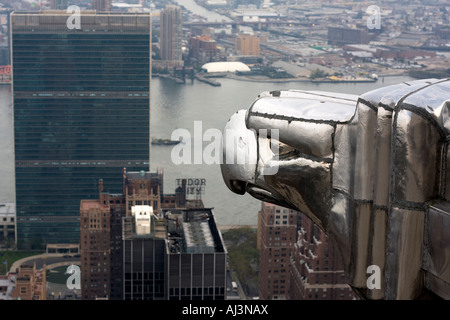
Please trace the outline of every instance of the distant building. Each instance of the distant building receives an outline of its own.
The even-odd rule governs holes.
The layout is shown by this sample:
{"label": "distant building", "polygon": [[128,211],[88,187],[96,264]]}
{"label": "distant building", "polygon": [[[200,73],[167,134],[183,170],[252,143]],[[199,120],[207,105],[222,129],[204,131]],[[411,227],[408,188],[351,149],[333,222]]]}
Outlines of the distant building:
{"label": "distant building", "polygon": [[446,25],[441,25],[443,26],[437,25],[436,26],[434,29],[435,35],[441,39],[442,40],[450,40],[450,26]]}
{"label": "distant building", "polygon": [[261,209],[258,216],[258,233],[260,253],[259,274],[259,291],[261,299],[270,300],[284,300],[289,299],[290,277],[290,257],[293,253],[297,232],[300,215],[298,211],[288,209],[272,204],[262,202]]}
{"label": "distant building", "polygon": [[10,241],[15,242],[15,203],[0,203],[0,243]]}
{"label": "distant building", "polygon": [[10,53],[9,46],[5,44],[0,46],[0,66],[3,66],[10,65]]}
{"label": "distant building", "polygon": [[202,69],[206,71],[208,73],[225,73],[230,72],[232,73],[240,71],[241,72],[246,72],[250,71],[250,68],[245,64],[241,62],[235,61],[228,61],[224,62],[213,62],[207,63],[202,66]]}
{"label": "distant building", "polygon": [[363,57],[371,57],[375,58],[388,60],[389,59],[396,59],[400,60],[405,59],[409,60],[418,57],[436,57],[436,52],[428,50],[415,49],[408,47],[382,47],[384,48],[369,45],[357,44],[351,44],[343,46],[344,52],[345,50],[344,56]]}
{"label": "distant building", "polygon": [[215,61],[219,61],[218,60],[220,56],[220,52],[217,47],[217,43],[215,40],[211,39],[210,35],[200,35],[202,36],[191,37],[189,43],[189,54],[191,58],[195,59],[198,63],[202,64]]}
{"label": "distant building", "polygon": [[111,296],[110,289],[110,252],[111,254],[110,246],[111,236],[109,199],[108,194],[100,193],[100,200],[82,200],[80,207],[80,232],[81,262],[81,276],[82,298],[85,300],[94,300],[100,298],[107,298]]}
{"label": "distant building", "polygon": [[426,50],[422,50],[407,48],[404,49],[400,48],[391,48],[388,50],[378,50],[374,55],[374,57],[387,60],[389,59],[404,60],[402,59],[409,60],[414,59],[418,57],[435,57],[437,52]]}
{"label": "distant building", "polygon": [[51,0],[50,3],[50,9],[55,10],[67,10],[67,9],[69,6],[69,0]]}
{"label": "distant building", "polygon": [[173,60],[178,61],[182,60],[182,11],[179,6],[171,5],[167,5],[160,13],[160,50],[161,60]]}
{"label": "distant building", "polygon": [[27,265],[23,265],[19,267],[14,280],[15,284],[15,288],[11,294],[12,298],[18,300],[46,300],[46,269],[45,264],[42,270],[37,270],[35,263],[31,266]]}
{"label": "distant building", "polygon": [[111,9],[112,0],[92,0],[92,9],[97,11],[98,12],[110,12],[112,8]]}
{"label": "distant building", "polygon": [[235,50],[238,55],[248,55],[259,56],[260,54],[260,40],[258,36],[252,35],[243,34],[239,34],[235,39]]}
{"label": "distant building", "polygon": [[271,8],[265,9],[259,9],[254,5],[249,5],[247,6],[243,5],[230,12],[230,15],[235,19],[240,22],[260,22],[275,21],[286,20],[287,16],[279,11]]}
{"label": "distant building", "polygon": [[370,36],[367,30],[363,28],[357,28],[335,27],[328,27],[328,43],[334,45],[358,44],[367,44],[370,40]]}

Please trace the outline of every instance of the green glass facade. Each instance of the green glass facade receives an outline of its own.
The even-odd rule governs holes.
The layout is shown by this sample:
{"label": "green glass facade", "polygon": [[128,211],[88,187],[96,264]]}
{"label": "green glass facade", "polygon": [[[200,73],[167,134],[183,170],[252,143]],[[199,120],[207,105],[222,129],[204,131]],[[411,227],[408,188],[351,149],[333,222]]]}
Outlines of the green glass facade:
{"label": "green glass facade", "polygon": [[69,14],[15,13],[11,14],[14,118],[17,224],[17,240],[20,247],[34,247],[48,243],[79,243],[79,225],[80,199],[98,199],[97,181],[102,178],[109,193],[122,193],[122,167],[132,171],[149,170],[151,47],[151,23],[149,14],[81,14],[81,29],[69,29],[66,24]]}

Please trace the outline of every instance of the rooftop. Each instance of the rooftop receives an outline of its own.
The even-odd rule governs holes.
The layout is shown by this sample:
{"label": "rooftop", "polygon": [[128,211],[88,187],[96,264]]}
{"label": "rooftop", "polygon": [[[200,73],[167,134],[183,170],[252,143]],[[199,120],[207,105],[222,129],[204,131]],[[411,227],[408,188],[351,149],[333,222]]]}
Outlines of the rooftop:
{"label": "rooftop", "polygon": [[183,232],[184,240],[186,248],[186,252],[191,253],[209,253],[214,252],[214,242],[210,228],[208,222],[204,221],[203,222],[197,221],[192,222],[183,222]]}
{"label": "rooftop", "polygon": [[81,208],[82,210],[86,210],[96,208],[100,208],[104,207],[97,201],[99,200],[81,200]]}
{"label": "rooftop", "polygon": [[0,279],[0,300],[12,300],[12,295],[11,297],[12,292],[15,287],[14,278],[16,277],[14,276],[5,277],[7,276],[1,276]]}
{"label": "rooftop", "polygon": [[15,204],[13,203],[0,203],[0,216],[1,214],[5,215],[9,215],[14,214],[15,210]]}
{"label": "rooftop", "polygon": [[227,72],[246,71],[250,71],[250,68],[245,64],[241,62],[211,62],[203,65],[201,68],[206,70],[206,72]]}
{"label": "rooftop", "polygon": [[142,170],[138,172],[126,172],[126,176],[128,179],[137,180],[150,180],[154,179],[158,177],[158,173],[156,172],[150,172]]}
{"label": "rooftop", "polygon": [[72,14],[62,10],[60,11],[45,11],[13,12],[11,15],[11,25],[14,32],[31,32],[53,33],[57,31],[63,31],[69,33],[92,32],[101,33],[112,31],[131,32],[148,32],[151,24],[151,16],[147,13],[140,14],[114,13],[97,13],[94,11],[82,11],[80,15],[80,23],[81,29],[74,28],[72,29],[67,28],[67,20]]}
{"label": "rooftop", "polygon": [[226,251],[221,234],[216,225],[211,208],[204,208],[202,209],[172,210],[167,211],[166,214],[168,221],[167,247],[168,253],[174,254],[185,253],[189,254],[196,253],[222,253]]}

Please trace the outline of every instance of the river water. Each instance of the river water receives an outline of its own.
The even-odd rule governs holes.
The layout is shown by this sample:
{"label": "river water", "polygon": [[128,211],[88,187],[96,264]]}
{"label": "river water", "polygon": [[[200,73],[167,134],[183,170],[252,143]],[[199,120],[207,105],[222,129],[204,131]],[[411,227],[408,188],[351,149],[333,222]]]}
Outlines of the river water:
{"label": "river water", "polygon": [[[388,77],[375,83],[339,83],[277,82],[273,83],[242,81],[225,78],[218,79],[221,87],[214,87],[202,82],[196,81],[178,84],[171,80],[160,78],[153,78],[151,85],[151,136],[158,138],[170,138],[175,129],[185,129],[192,134],[192,142],[194,138],[194,122],[201,125],[201,134],[210,129],[216,129],[222,131],[230,116],[239,109],[247,109],[260,93],[264,91],[287,89],[316,90],[360,94],[376,88],[413,79],[399,75],[398,77]],[[202,198],[206,206],[213,207],[216,218],[219,224],[234,224],[257,225],[257,214],[260,207],[259,201],[247,195],[242,196],[231,193],[224,184],[218,164],[207,164],[202,160],[202,164],[194,164],[193,155],[191,163],[176,165],[171,159],[172,146],[151,145],[151,171],[162,167],[164,171],[164,193],[173,193],[177,185],[176,179],[183,178],[201,178],[206,179],[206,186]],[[13,132],[11,95],[9,85],[0,86],[0,202],[14,202]],[[204,141],[203,148],[211,143]]]}
{"label": "river water", "polygon": [[207,19],[206,20],[210,22],[215,22],[230,21],[232,20],[228,17],[224,16],[212,11],[210,11],[199,5],[193,0],[174,0],[176,1],[178,5],[183,7],[191,12],[203,17]]}

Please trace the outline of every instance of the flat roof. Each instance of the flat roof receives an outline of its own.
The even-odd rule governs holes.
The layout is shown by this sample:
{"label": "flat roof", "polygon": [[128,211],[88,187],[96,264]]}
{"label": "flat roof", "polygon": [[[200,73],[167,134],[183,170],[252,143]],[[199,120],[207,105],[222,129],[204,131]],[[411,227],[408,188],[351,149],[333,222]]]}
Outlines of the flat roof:
{"label": "flat roof", "polygon": [[156,172],[150,172],[142,170],[140,171],[136,171],[126,172],[126,176],[128,179],[137,180],[146,180],[158,178],[158,173]]}
{"label": "flat roof", "polygon": [[72,29],[67,28],[67,20],[72,14],[60,9],[59,11],[11,12],[11,31],[16,32],[30,32],[53,33],[57,32],[74,33],[86,32],[93,33],[101,33],[114,31],[127,32],[149,32],[151,25],[151,15],[148,13],[132,13],[110,12],[106,13],[91,11],[80,11],[80,23],[81,29],[74,28]]}
{"label": "flat roof", "polygon": [[210,63],[203,64],[202,69],[204,69],[208,72],[227,72],[246,71],[250,71],[250,68],[245,64],[241,62],[210,62]]}
{"label": "flat roof", "polygon": [[81,200],[81,209],[87,210],[89,209],[98,208],[102,208],[102,205],[97,201],[99,200]]}
{"label": "flat roof", "polygon": [[214,252],[215,250],[213,237],[208,222],[204,221],[195,221],[191,222],[183,222],[183,234],[186,247],[186,252],[191,253],[203,253]]}
{"label": "flat roof", "polygon": [[15,204],[13,203],[0,203],[0,215],[10,215],[15,213]]}

